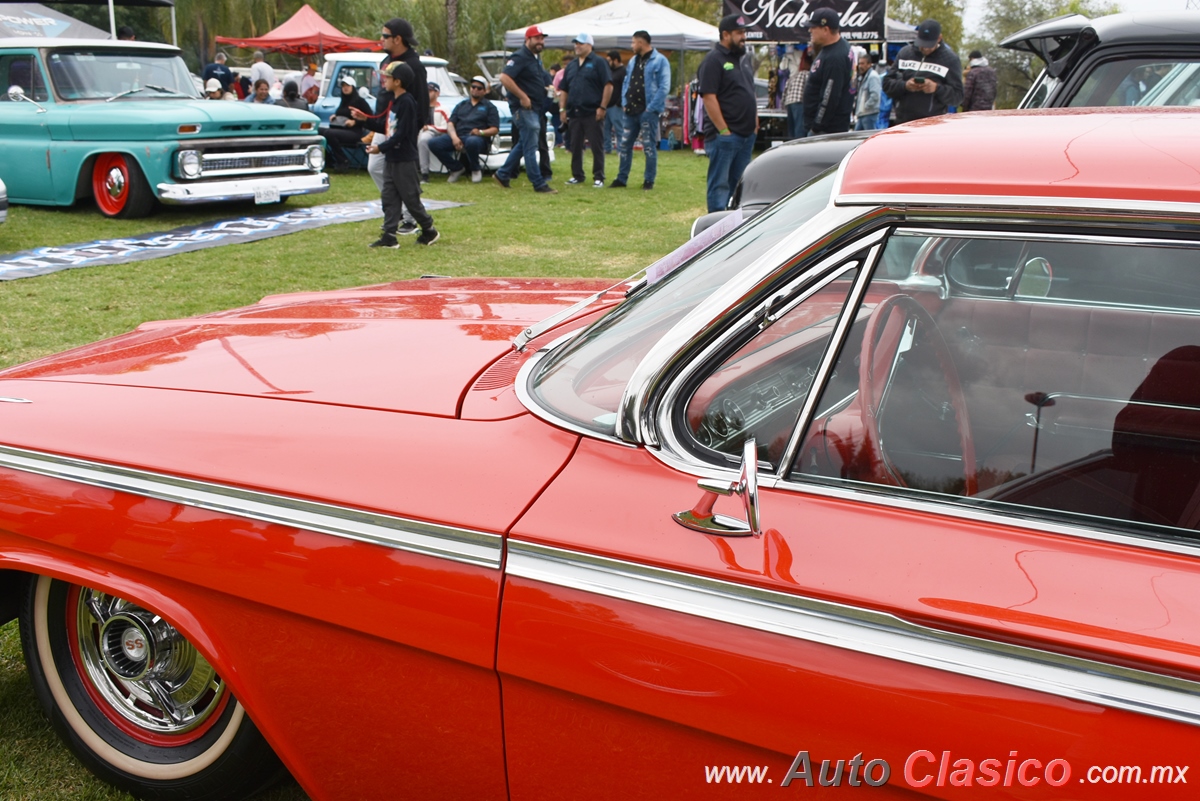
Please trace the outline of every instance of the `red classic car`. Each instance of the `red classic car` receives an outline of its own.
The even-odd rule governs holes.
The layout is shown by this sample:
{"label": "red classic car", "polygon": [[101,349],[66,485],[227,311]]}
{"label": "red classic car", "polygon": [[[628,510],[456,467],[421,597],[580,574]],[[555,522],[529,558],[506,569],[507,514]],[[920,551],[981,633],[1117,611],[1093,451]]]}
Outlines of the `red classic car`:
{"label": "red classic car", "polygon": [[131,334],[0,372],[0,621],[18,617],[33,685],[56,728],[94,772],[142,797],[231,799],[253,793],[287,768],[314,799],[528,799],[770,797],[860,785],[870,797],[936,797],[1093,798],[1188,798],[1200,727],[1200,119],[1194,110],[1075,110],[939,117],[877,134],[827,172],[677,267],[668,260],[629,282],[426,279],[345,291],[269,297],[249,309],[144,325]]}

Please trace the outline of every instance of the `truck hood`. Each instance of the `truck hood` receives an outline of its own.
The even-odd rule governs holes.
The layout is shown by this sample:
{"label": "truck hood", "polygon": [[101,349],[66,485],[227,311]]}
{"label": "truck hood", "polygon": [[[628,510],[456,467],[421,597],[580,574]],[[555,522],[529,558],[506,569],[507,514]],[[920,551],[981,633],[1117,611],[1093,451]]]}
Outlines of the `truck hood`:
{"label": "truck hood", "polygon": [[[304,122],[317,123],[317,117],[309,112],[280,106],[205,100],[190,100],[174,98],[144,99],[121,98],[114,102],[94,101],[67,103],[62,106],[70,135],[77,140],[128,141],[133,130],[130,120],[137,119],[137,140],[159,140],[182,141],[220,136],[284,135],[301,133],[300,124]],[[178,134],[180,125],[200,125],[200,130],[193,134]],[[316,133],[315,127],[303,133]]]}
{"label": "truck hood", "polygon": [[164,389],[279,399],[451,417],[456,417],[464,391],[489,365],[512,351],[511,340],[524,328],[610,285],[610,281],[505,279],[423,279],[351,290],[271,296],[250,307],[196,318],[145,323],[132,333],[0,372],[0,379],[26,379]]}

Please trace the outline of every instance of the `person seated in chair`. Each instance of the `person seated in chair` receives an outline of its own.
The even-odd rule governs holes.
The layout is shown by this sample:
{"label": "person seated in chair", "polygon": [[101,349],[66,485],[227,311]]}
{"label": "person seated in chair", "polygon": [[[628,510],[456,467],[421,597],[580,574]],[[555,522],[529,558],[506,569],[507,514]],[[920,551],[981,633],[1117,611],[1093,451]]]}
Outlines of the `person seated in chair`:
{"label": "person seated in chair", "polygon": [[456,182],[468,168],[473,184],[482,181],[482,167],[479,156],[490,146],[490,138],[499,132],[499,112],[487,98],[488,82],[482,77],[477,75],[472,78],[469,90],[469,102],[461,102],[453,110],[450,116],[446,133],[430,139],[428,143],[429,151],[443,163],[449,172],[449,182]]}
{"label": "person seated in chair", "polygon": [[374,115],[369,105],[357,92],[357,82],[354,77],[348,74],[343,74],[340,80],[341,102],[331,118],[329,126],[324,132],[334,169],[351,169],[352,164],[346,152],[362,146],[362,138],[367,133],[351,115],[351,109],[356,108],[369,117]]}

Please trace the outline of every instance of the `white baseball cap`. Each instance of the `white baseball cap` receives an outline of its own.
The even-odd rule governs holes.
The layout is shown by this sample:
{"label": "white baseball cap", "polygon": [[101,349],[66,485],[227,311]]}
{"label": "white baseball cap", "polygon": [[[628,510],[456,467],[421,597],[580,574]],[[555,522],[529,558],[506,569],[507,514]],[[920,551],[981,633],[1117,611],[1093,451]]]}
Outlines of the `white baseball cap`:
{"label": "white baseball cap", "polygon": [[584,32],[579,34],[571,41],[578,43],[582,43],[594,46],[594,39],[591,34]]}
{"label": "white baseball cap", "polygon": [[347,74],[343,74],[338,82],[349,85],[352,87],[357,87],[357,82],[355,78],[351,75]]}

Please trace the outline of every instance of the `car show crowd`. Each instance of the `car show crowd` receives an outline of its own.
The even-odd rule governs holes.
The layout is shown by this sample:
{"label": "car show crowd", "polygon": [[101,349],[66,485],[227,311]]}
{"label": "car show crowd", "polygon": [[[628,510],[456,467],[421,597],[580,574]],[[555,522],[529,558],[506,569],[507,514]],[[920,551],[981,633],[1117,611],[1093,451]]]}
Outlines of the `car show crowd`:
{"label": "car show crowd", "polygon": [[[626,63],[620,49],[598,54],[592,34],[582,31],[572,41],[573,56],[563,64],[543,65],[546,33],[536,24],[525,30],[523,46],[508,56],[497,87],[511,110],[511,150],[492,178],[506,190],[523,169],[534,192],[555,195],[547,142],[547,127],[554,129],[556,145],[571,152],[569,185],[627,188],[636,149],[644,154],[643,191],[654,189],[661,128],[672,80],[671,65],[645,29],[631,32],[631,57]],[[340,102],[323,129],[330,164],[336,172],[364,165],[378,187],[385,206],[385,231],[373,247],[398,247],[396,236],[421,232],[418,242],[429,245],[438,238],[431,224],[421,224],[420,185],[429,183],[431,172],[445,170],[450,184],[469,174],[472,183],[482,182],[487,152],[502,129],[491,82],[479,74],[470,79],[467,98],[448,110],[440,104],[441,86],[428,80],[411,23],[396,17],[383,25],[379,40],[385,55],[378,66],[382,89],[376,98],[347,71],[339,73],[334,94]],[[915,41],[903,47],[890,64],[841,36],[841,16],[832,8],[817,8],[804,23],[811,41],[793,58],[779,94],[787,111],[787,136],[792,139],[857,130],[872,130],[953,111],[993,108],[997,76],[979,51],[972,52],[967,70],[943,38],[940,22],[929,18],[916,27]],[[696,152],[707,156],[706,206],[709,213],[725,209],[759,141],[759,104],[755,83],[755,61],[746,44],[747,18],[733,13],[719,21],[719,40],[705,56],[697,72]],[[221,52],[202,74],[206,96],[214,100],[283,105],[306,110],[314,106],[322,91],[315,62],[297,79],[280,79],[259,50],[246,74],[234,73]],[[616,178],[607,183],[606,156],[618,159]],[[417,107],[410,125],[396,98],[407,97],[403,105]],[[591,179],[584,172],[585,149],[591,152]],[[398,180],[389,164],[403,164],[404,181]],[[392,67],[400,61],[409,68],[398,73]]]}

